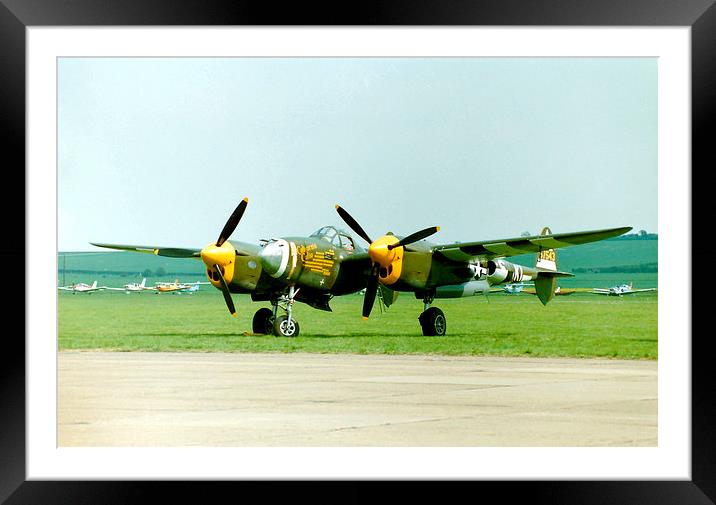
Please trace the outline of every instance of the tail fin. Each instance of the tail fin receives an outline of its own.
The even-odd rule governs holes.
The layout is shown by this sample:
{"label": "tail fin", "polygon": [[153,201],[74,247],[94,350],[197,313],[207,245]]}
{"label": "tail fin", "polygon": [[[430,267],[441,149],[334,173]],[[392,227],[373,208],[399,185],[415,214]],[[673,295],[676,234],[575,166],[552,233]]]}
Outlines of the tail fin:
{"label": "tail fin", "polygon": [[[556,271],[556,249],[541,249],[537,254],[536,268],[540,269]],[[549,227],[545,226],[541,231],[540,235],[549,235],[552,233]]]}
{"label": "tail fin", "polygon": [[[574,274],[557,271],[556,254],[556,249],[541,249],[537,255],[536,268],[538,272],[537,276],[534,281],[536,293],[543,306],[553,299],[557,286],[557,277],[570,277]],[[549,227],[544,227],[540,235],[551,235],[552,233]]]}
{"label": "tail fin", "polygon": [[143,278],[141,284],[140,282],[140,287],[144,288],[145,287],[146,279],[147,278]]}
{"label": "tail fin", "polygon": [[95,280],[92,285],[91,288],[93,288],[93,289],[97,287],[97,280]]}

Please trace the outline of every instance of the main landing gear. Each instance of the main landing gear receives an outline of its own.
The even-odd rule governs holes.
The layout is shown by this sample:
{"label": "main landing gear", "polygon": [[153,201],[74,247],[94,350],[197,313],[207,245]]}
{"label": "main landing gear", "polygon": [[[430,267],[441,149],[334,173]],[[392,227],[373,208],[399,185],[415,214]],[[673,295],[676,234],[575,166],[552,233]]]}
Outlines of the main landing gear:
{"label": "main landing gear", "polygon": [[426,293],[423,299],[424,307],[424,311],[419,315],[419,320],[422,330],[423,336],[444,336],[446,332],[446,319],[442,310],[436,307],[431,307],[435,294],[433,293]]}
{"label": "main landing gear", "polygon": [[[288,337],[296,337],[299,333],[299,324],[297,320],[292,317],[292,307],[295,302],[295,297],[300,289],[294,289],[294,286],[290,286],[288,292],[279,296],[271,298],[272,309],[266,308],[265,307],[258,310],[253,317],[252,328],[254,333]],[[286,315],[277,316],[279,306],[285,311]]]}

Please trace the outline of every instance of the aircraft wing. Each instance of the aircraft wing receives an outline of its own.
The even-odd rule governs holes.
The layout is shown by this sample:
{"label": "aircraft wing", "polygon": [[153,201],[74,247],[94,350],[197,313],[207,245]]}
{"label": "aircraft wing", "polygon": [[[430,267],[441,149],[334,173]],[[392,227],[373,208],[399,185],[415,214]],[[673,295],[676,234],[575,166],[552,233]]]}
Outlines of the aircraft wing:
{"label": "aircraft wing", "polygon": [[599,288],[593,288],[593,290],[591,292],[594,294],[598,294],[609,295],[611,291],[609,289]]}
{"label": "aircraft wing", "polygon": [[104,287],[102,288],[108,290],[125,291],[125,288],[123,287]]}
{"label": "aircraft wing", "polygon": [[200,253],[201,249],[173,248],[165,247],[115,244],[93,243],[89,243],[92,245],[105,248],[153,254],[155,255],[178,258],[200,258]]}
{"label": "aircraft wing", "polygon": [[[152,246],[115,244],[97,243],[90,242],[90,244],[99,247],[152,254],[160,256],[178,258],[194,258],[201,259],[201,249],[195,248],[180,248],[174,247]],[[242,256],[257,255],[260,251],[260,246],[249,243],[231,240],[230,242],[234,247],[237,254]]]}
{"label": "aircraft wing", "polygon": [[508,257],[532,252],[536,253],[546,249],[553,249],[593,242],[621,235],[631,230],[632,226],[616,228],[578,232],[530,236],[505,239],[458,243],[432,246],[432,250],[452,260],[459,261],[467,261],[473,259],[487,260],[499,257]]}
{"label": "aircraft wing", "polygon": [[643,292],[656,291],[656,288],[645,288],[641,289],[633,289],[629,291],[627,291],[621,294],[631,294]]}

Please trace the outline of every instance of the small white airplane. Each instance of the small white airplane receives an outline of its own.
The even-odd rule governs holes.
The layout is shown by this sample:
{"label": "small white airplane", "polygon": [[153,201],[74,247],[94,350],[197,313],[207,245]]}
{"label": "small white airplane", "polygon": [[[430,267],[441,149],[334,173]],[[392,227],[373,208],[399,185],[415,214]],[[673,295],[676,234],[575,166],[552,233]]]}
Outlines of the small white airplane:
{"label": "small white airplane", "polygon": [[633,283],[628,284],[623,284],[615,286],[608,288],[593,288],[592,293],[610,296],[620,296],[642,292],[656,291],[658,289],[656,288],[633,289]]}
{"label": "small white airplane", "polygon": [[146,287],[146,278],[143,278],[141,283],[129,283],[120,288],[110,287],[106,287],[105,289],[117,291],[124,291],[128,294],[132,292],[139,292],[147,290],[154,290],[157,288],[151,287]]}
{"label": "small white airplane", "polygon": [[85,283],[81,283],[73,284],[69,286],[61,286],[57,289],[74,292],[73,294],[78,292],[83,293],[89,293],[101,290],[106,289],[106,287],[97,285],[96,279],[91,286]]}
{"label": "small white airplane", "polygon": [[518,294],[522,293],[525,287],[530,286],[534,286],[533,284],[517,283],[509,283],[500,288],[494,288],[490,289],[490,293],[499,292],[503,292],[509,294]]}
{"label": "small white airplane", "polygon": [[[504,285],[502,288],[495,288],[490,290],[491,293],[498,292],[502,292],[508,294],[522,294],[522,293],[535,295],[536,291],[533,284],[529,283],[512,283]],[[555,296],[566,295],[572,294],[578,290],[576,289],[562,289],[561,286],[557,286],[554,292]]]}

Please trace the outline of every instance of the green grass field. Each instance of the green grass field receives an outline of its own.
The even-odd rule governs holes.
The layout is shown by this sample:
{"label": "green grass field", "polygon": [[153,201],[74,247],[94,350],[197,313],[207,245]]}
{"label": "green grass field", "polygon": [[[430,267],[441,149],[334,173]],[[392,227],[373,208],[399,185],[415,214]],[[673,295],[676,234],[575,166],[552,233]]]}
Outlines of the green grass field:
{"label": "green grass field", "polygon": [[58,327],[59,349],[97,349],[129,351],[284,352],[528,356],[549,356],[602,357],[626,359],[657,359],[657,293],[647,293],[618,298],[579,293],[557,298],[544,307],[531,295],[493,295],[459,299],[437,300],[434,304],[442,309],[447,316],[448,334],[443,337],[423,337],[417,320],[423,302],[404,292],[395,304],[382,314],[377,304],[369,321],[360,318],[362,298],[359,294],[337,297],[332,300],[333,313],[319,311],[300,303],[295,305],[294,314],[300,325],[300,336],[291,339],[251,334],[251,318],[259,307],[269,305],[251,302],[249,296],[233,295],[239,313],[236,319],[229,315],[220,292],[209,287],[193,295],[178,295],[145,293],[128,295],[121,292],[100,292],[89,295],[64,292],[58,293]]}

